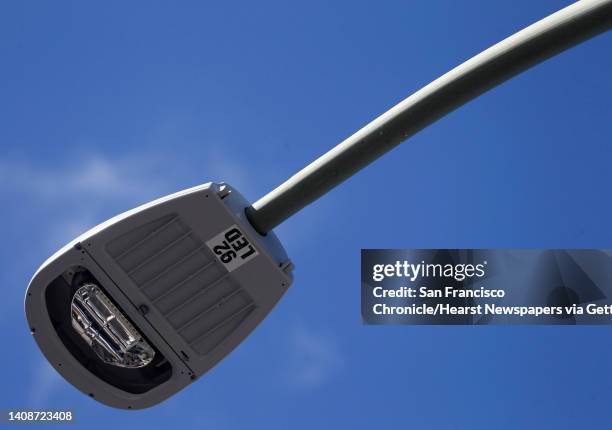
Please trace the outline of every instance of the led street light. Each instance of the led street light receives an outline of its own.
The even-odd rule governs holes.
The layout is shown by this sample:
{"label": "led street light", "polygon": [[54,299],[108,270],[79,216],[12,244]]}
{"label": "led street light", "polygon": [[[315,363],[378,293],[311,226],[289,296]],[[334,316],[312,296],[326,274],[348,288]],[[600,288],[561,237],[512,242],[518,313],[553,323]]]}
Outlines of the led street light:
{"label": "led street light", "polygon": [[248,202],[230,185],[209,183],[158,200],[118,216],[94,228],[69,244],[43,264],[31,281],[26,297],[26,313],[34,338],[49,361],[65,378],[83,392],[108,405],[124,408],[141,408],[153,405],[177,392],[216,364],[244,339],[270,311],[292,282],[291,262],[273,232],[263,237],[252,228],[245,215]]}
{"label": "led street light", "polygon": [[33,277],[26,293],[25,310],[32,334],[50,363],[73,385],[103,403],[120,408],[141,408],[153,405],[176,393],[225,357],[264,319],[292,282],[292,264],[271,229],[400,143],[451,111],[486,91],[556,54],[609,29],[612,25],[612,0],[582,0],[530,26],[472,58],[412,95],[331,150],[252,205],[228,185],[210,183],[171,195],[118,216],[98,226],[76,239],[46,261]]}

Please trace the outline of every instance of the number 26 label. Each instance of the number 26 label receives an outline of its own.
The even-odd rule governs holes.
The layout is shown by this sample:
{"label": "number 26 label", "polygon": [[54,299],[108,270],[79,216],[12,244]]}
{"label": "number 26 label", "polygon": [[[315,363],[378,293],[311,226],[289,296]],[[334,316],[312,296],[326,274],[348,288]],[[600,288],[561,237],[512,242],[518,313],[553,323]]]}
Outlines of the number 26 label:
{"label": "number 26 label", "polygon": [[206,244],[211,250],[222,264],[231,272],[258,255],[258,252],[248,239],[235,224],[206,242]]}

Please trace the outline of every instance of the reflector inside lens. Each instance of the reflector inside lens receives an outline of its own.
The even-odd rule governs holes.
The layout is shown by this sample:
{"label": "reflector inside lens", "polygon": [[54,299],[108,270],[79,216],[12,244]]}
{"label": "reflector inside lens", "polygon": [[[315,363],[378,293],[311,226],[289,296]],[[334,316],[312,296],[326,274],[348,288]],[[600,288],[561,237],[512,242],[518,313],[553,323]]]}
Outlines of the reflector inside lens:
{"label": "reflector inside lens", "polygon": [[77,290],[72,300],[71,307],[72,326],[104,362],[121,367],[132,368],[144,367],[154,359],[155,352],[138,331],[101,290],[98,286],[92,283],[86,283]]}

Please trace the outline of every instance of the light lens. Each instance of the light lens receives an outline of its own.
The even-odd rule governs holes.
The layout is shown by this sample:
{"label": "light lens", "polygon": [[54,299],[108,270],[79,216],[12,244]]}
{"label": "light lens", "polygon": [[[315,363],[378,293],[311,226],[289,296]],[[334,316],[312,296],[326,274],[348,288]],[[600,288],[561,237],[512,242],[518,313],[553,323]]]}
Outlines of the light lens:
{"label": "light lens", "polygon": [[72,326],[79,334],[92,348],[101,360],[106,363],[125,368],[138,368],[146,366],[154,359],[155,352],[138,331],[110,300],[96,284],[86,283],[77,290],[72,300],[71,307]]}

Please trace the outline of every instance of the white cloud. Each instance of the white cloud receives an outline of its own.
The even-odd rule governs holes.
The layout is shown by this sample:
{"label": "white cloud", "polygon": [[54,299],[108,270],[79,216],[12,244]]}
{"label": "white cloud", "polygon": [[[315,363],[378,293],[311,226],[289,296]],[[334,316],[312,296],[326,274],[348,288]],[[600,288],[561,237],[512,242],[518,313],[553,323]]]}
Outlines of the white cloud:
{"label": "white cloud", "polygon": [[38,214],[36,226],[45,233],[36,240],[47,249],[60,246],[108,217],[175,190],[172,185],[164,181],[164,175],[159,173],[162,169],[164,157],[160,154],[150,154],[144,157],[128,156],[111,158],[100,154],[91,154],[83,157],[75,156],[65,160],[61,164],[38,161],[0,159],[0,194],[11,195],[13,214],[19,219],[21,211],[25,214]]}
{"label": "white cloud", "polygon": [[48,232],[48,243],[59,246],[107,218],[151,200],[211,180],[226,180],[245,192],[251,189],[247,168],[238,160],[226,154],[214,153],[202,159],[180,159],[170,154],[159,151],[110,157],[102,154],[75,155],[60,162],[48,163],[42,160],[0,159],[0,193],[10,197],[11,210],[17,212],[37,213],[41,215],[40,225]]}
{"label": "white cloud", "polygon": [[291,334],[291,353],[292,357],[289,370],[290,379],[290,383],[298,388],[304,388],[311,389],[316,388],[326,383],[342,367],[343,361],[337,342],[329,335],[314,332],[303,327],[296,327]]}
{"label": "white cloud", "polygon": [[138,157],[111,158],[98,154],[94,154],[87,157],[68,159],[61,165],[38,163],[20,160],[0,160],[0,190],[7,192],[16,192],[29,195],[45,201],[52,199],[68,200],[87,195],[93,198],[103,198],[115,200],[129,196],[148,196],[157,188],[164,188],[161,176],[157,172],[161,167],[161,157]]}

